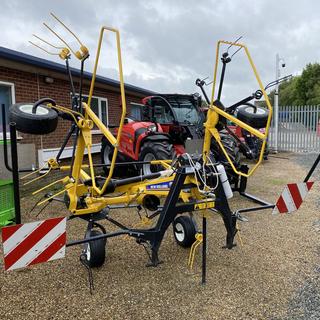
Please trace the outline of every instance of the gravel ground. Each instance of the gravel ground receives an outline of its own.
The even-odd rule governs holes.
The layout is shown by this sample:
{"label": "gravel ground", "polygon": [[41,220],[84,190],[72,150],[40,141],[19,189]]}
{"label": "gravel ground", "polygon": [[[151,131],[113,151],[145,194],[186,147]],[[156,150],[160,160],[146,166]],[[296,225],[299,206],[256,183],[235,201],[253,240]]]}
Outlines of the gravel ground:
{"label": "gravel ground", "polygon": [[[171,228],[166,235],[160,250],[160,258],[165,262],[156,268],[146,268],[147,257],[143,248],[137,245],[134,240],[125,238],[109,239],[107,247],[107,260],[104,266],[93,271],[95,290],[93,296],[89,293],[86,270],[79,263],[80,247],[68,248],[65,259],[11,272],[0,271],[0,319],[154,319],[266,319],[282,320],[293,319],[319,319],[319,297],[317,290],[320,281],[319,266],[319,213],[316,206],[320,186],[315,185],[307,199],[296,214],[280,216],[272,216],[270,210],[248,214],[249,222],[241,224],[241,234],[245,246],[238,246],[232,250],[223,249],[225,233],[221,219],[214,215],[208,222],[208,274],[206,286],[201,286],[200,254],[197,255],[194,271],[187,270],[187,262],[189,251],[178,247],[174,242]],[[273,203],[280,194],[285,183],[303,180],[306,170],[294,156],[285,154],[290,160],[270,157],[249,181],[248,191]],[[39,215],[38,219],[60,216],[67,212],[63,205],[58,203],[50,206]],[[112,214],[126,224],[133,225],[139,221],[133,210],[119,210]],[[68,239],[78,239],[84,232],[85,225],[80,221],[73,220],[68,226]],[[36,199],[23,196],[22,201],[24,222],[36,220],[35,213],[27,214]],[[253,205],[237,195],[231,202],[232,209],[237,209]]]}
{"label": "gravel ground", "polygon": [[[318,156],[318,154],[308,153],[301,153],[297,154],[292,154],[290,158],[292,160],[296,163],[305,168],[306,172],[307,173],[317,158]],[[320,163],[317,168],[315,170],[310,180],[319,179],[320,177]]]}
{"label": "gravel ground", "polygon": [[[298,289],[289,303],[288,306],[287,316],[284,318],[287,320],[313,320],[320,319],[320,294],[319,290],[320,286],[320,266],[319,262],[314,269],[314,271]],[[307,174],[319,154],[296,154],[289,157],[295,162],[305,169]],[[320,168],[318,165],[309,181],[319,181],[320,175]],[[320,220],[318,217],[312,224],[314,228],[317,232],[320,232]],[[317,250],[316,254],[320,256],[320,246],[316,245]],[[319,209],[320,201],[319,196],[315,200]]]}

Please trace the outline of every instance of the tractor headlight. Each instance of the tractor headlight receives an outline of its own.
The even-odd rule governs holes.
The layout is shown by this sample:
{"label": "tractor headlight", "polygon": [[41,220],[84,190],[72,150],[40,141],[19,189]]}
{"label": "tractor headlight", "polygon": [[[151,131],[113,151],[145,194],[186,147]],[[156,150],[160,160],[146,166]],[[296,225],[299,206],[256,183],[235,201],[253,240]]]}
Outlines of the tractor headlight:
{"label": "tractor headlight", "polygon": [[150,125],[147,129],[148,132],[156,132],[157,130],[157,129],[156,125]]}

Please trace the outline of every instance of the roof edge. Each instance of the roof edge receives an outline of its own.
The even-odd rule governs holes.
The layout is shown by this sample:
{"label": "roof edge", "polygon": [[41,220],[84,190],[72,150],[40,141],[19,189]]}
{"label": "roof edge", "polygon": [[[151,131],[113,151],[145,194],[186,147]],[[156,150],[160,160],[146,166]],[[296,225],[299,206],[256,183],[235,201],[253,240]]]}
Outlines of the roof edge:
{"label": "roof edge", "polygon": [[[2,58],[13,61],[42,68],[48,69],[56,72],[65,74],[66,70],[63,64],[58,63],[48,60],[10,49],[0,46],[0,58]],[[110,86],[120,88],[120,83],[119,81],[102,76],[96,75],[96,83],[106,84]],[[133,85],[129,84],[125,84],[125,89],[129,91],[133,91],[144,95],[157,94],[157,92],[146,89]],[[80,76],[80,70],[72,67],[70,69],[73,76]],[[84,72],[83,75],[85,79],[92,79],[92,73],[88,72]]]}

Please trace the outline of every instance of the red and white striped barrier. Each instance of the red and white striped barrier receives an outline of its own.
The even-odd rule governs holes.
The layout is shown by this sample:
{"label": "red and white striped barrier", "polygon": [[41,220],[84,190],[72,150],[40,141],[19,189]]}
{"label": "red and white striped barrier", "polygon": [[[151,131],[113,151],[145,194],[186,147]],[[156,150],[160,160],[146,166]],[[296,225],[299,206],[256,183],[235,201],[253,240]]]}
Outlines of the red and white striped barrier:
{"label": "red and white striped barrier", "polygon": [[314,182],[303,182],[299,183],[295,183],[287,184],[278,200],[272,213],[272,214],[285,213],[291,213],[299,209],[299,208],[306,197],[308,192],[313,186]]}
{"label": "red and white striped barrier", "polygon": [[28,266],[39,263],[50,261],[65,257],[66,233],[66,218],[55,218],[36,222],[15,225],[2,228],[2,236],[4,256],[4,264],[5,270],[12,270]]}

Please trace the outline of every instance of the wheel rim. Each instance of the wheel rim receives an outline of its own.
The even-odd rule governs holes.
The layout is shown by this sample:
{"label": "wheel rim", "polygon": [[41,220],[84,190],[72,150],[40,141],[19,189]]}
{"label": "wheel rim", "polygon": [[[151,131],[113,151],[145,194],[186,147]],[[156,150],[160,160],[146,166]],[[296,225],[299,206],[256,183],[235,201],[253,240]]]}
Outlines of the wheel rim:
{"label": "wheel rim", "polygon": [[175,226],[175,235],[178,242],[183,242],[185,237],[185,232],[183,227],[181,223],[176,223]]}
{"label": "wheel rim", "polygon": [[88,243],[85,250],[86,257],[87,261],[90,261],[91,257],[91,251],[90,244]]}
{"label": "wheel rim", "polygon": [[266,112],[265,110],[261,108],[257,108],[256,113],[254,109],[255,108],[250,107],[246,107],[248,108],[245,108],[245,112],[252,114],[256,114],[261,115],[265,114]]}
{"label": "wheel rim", "polygon": [[111,147],[108,145],[107,145],[104,150],[104,154],[103,156],[104,160],[104,164],[110,165],[109,164],[111,163],[110,159]]}
{"label": "wheel rim", "polygon": [[[23,105],[19,107],[20,111],[21,111],[28,114],[32,114],[33,105],[29,104],[30,105]],[[49,109],[46,108],[41,106],[38,106],[36,110],[36,115],[47,115],[49,113]]]}
{"label": "wheel rim", "polygon": [[[159,171],[159,169],[157,165],[145,164],[143,164],[143,174],[151,174]],[[144,158],[143,161],[148,162],[155,160],[157,160],[156,159],[155,155],[151,153],[147,153]]]}

